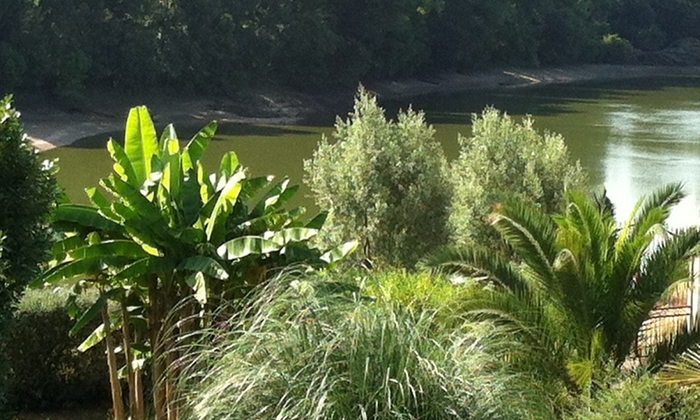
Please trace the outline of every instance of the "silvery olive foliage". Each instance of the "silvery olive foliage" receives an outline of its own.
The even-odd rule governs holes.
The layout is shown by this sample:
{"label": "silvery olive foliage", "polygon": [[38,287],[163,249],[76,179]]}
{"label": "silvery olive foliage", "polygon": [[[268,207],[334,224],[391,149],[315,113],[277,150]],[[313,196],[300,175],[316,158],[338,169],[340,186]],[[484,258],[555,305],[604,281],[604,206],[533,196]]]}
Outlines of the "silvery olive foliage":
{"label": "silvery olive foliage", "polygon": [[455,240],[459,244],[478,242],[487,244],[498,239],[489,225],[489,215],[506,201],[519,200],[535,203],[548,213],[559,210],[565,201],[565,190],[585,187],[586,176],[578,161],[571,161],[563,136],[549,132],[539,133],[533,126],[533,120],[527,116],[520,124],[507,115],[493,108],[486,108],[481,115],[473,114],[472,136],[468,137],[459,136],[461,149],[459,158],[451,164],[451,179],[455,189],[450,220]]}
{"label": "silvery olive foliage", "polygon": [[335,142],[323,137],[311,160],[305,161],[306,181],[313,192],[317,206],[331,211],[324,240],[335,243],[356,239],[361,241],[366,257],[389,264],[411,267],[423,256],[448,240],[447,222],[451,195],[451,187],[446,173],[447,165],[443,150],[434,137],[435,130],[426,123],[423,113],[411,110],[401,111],[395,121],[388,119],[372,94],[360,87],[357,93],[354,108],[345,121],[338,117],[333,135]]}

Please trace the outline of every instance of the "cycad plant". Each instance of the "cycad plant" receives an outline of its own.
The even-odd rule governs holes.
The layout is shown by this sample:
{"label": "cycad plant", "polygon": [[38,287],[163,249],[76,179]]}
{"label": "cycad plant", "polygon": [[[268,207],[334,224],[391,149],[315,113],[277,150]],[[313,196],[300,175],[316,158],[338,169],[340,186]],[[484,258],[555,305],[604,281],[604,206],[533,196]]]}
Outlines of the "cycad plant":
{"label": "cycad plant", "polygon": [[[642,325],[662,297],[680,282],[687,281],[687,259],[693,255],[700,240],[700,233],[694,228],[668,232],[666,224],[670,211],[684,196],[680,184],[666,186],[639,200],[629,219],[620,226],[616,221],[612,204],[605,196],[596,198],[579,192],[568,192],[566,209],[562,214],[551,216],[537,208],[517,202],[504,205],[492,217],[493,225],[509,248],[507,255],[491,253],[477,247],[446,249],[426,260],[426,264],[434,268],[480,278],[486,286],[475,290],[466,305],[470,315],[493,319],[511,329],[529,349],[530,361],[542,372],[555,375],[574,392],[586,391],[607,368],[621,366],[631,354]],[[652,351],[650,359],[656,363],[662,355]],[[662,348],[667,356],[669,348]]]}

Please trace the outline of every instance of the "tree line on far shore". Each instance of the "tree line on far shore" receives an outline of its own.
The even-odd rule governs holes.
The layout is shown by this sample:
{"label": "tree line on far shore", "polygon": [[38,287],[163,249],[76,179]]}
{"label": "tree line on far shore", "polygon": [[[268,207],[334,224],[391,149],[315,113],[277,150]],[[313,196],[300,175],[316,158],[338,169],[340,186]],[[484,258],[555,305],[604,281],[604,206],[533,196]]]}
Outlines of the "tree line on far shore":
{"label": "tree line on far shore", "polygon": [[270,83],[311,90],[355,85],[358,80],[384,79],[427,74],[438,71],[465,71],[497,65],[551,65],[605,61],[620,58],[609,50],[623,46],[645,51],[658,50],[681,38],[700,37],[700,0],[390,0],[386,1],[314,0],[268,0],[254,1],[196,0],[17,0],[0,5],[0,79],[5,90],[38,89],[66,96],[76,95],[90,87],[112,87],[135,90],[152,87],[231,94],[250,84]]}

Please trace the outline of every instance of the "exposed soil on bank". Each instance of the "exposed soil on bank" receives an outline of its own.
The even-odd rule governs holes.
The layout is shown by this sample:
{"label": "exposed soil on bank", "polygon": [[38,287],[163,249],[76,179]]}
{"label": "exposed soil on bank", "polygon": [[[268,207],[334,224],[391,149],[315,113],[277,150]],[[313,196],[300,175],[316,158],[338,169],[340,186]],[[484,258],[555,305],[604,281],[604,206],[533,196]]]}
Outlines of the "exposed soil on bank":
{"label": "exposed soil on bank", "polygon": [[[294,124],[319,113],[340,112],[351,105],[353,91],[342,91],[317,95],[310,95],[283,89],[261,89],[240,94],[235,97],[203,98],[199,97],[99,91],[89,93],[80,99],[71,101],[55,99],[36,94],[18,95],[15,102],[22,115],[26,130],[36,147],[41,151],[69,144],[78,139],[122,129],[130,107],[141,104],[147,105],[157,123],[189,124],[201,121],[202,125],[211,120],[230,123]],[[368,84],[368,88],[384,99],[398,99],[427,94],[446,94],[472,90],[521,88],[549,84],[615,80],[661,76],[700,76],[700,66],[681,67],[613,65],[585,65],[542,69],[518,69],[514,68],[467,74],[449,73],[421,79],[412,79]]]}

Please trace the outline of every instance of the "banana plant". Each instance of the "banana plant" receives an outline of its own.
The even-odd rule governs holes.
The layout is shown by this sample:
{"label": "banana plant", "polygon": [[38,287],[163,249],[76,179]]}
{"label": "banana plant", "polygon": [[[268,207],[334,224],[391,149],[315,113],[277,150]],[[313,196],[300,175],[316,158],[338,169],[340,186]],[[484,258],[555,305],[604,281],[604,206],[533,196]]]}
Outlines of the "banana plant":
{"label": "banana plant", "polygon": [[144,416],[142,369],[144,357],[149,355],[154,391],[154,409],[157,419],[177,419],[176,369],[165,369],[180,357],[174,346],[174,339],[202,326],[201,322],[182,322],[212,309],[216,301],[243,298],[248,290],[266,279],[270,270],[301,263],[311,267],[327,267],[340,261],[355,248],[354,242],[326,252],[310,246],[310,241],[324,225],[326,212],[305,220],[302,207],[290,209],[284,207],[299,189],[286,179],[276,182],[271,176],[249,178],[234,152],[225,153],[216,172],[208,174],[200,160],[218,128],[215,121],[209,124],[182,146],[173,125],[167,126],[159,138],[146,107],[136,107],[129,112],[123,146],[112,138],[106,145],[114,162],[113,172],[101,180],[98,187],[86,189],[91,205],[62,204],[54,212],[54,226],[66,235],[53,248],[55,263],[34,284],[71,287],[77,292],[89,287],[100,289],[100,299],[79,317],[72,332],[78,331],[100,314],[104,322],[80,345],[83,350],[104,341],[108,354],[115,418],[121,420],[128,414],[122,405],[116,360],[117,346],[112,342],[111,331],[121,330],[124,366],[121,370],[129,383],[129,411],[132,419],[142,420]]}

